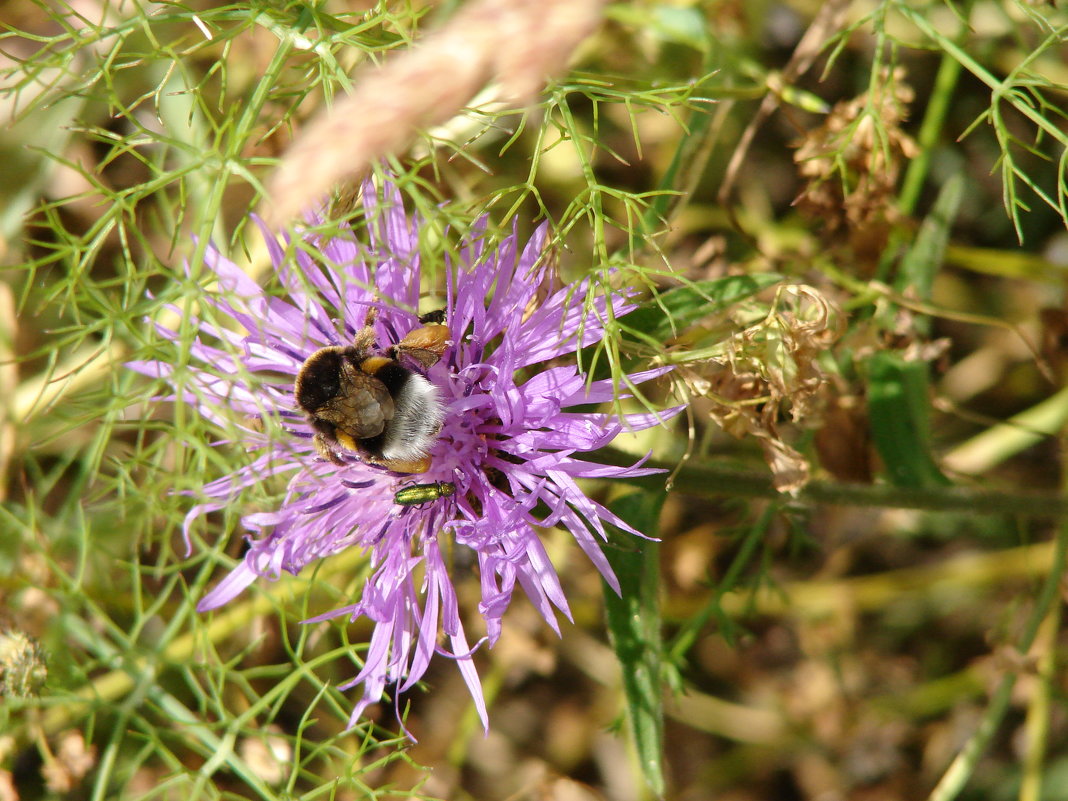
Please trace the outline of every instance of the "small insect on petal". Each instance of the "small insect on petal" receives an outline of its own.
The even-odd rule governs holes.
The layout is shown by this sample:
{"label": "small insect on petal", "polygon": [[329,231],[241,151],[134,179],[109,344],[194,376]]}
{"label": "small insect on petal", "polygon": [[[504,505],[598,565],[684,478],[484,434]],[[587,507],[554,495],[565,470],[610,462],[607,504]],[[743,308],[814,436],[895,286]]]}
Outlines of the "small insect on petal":
{"label": "small insect on petal", "polygon": [[405,487],[396,492],[394,499],[395,503],[402,506],[416,506],[453,495],[456,489],[455,484],[448,482],[436,482],[427,484],[416,484]]}

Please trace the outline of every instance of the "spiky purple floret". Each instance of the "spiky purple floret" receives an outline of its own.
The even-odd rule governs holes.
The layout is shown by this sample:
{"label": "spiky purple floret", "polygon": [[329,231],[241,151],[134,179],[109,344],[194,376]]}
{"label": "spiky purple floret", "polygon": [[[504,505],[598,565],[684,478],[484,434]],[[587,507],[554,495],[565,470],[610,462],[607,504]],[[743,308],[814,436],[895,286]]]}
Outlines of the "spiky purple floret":
{"label": "spiky purple floret", "polygon": [[[607,581],[619,588],[601,548],[606,522],[632,532],[631,528],[582,492],[574,479],[645,475],[652,471],[640,467],[620,468],[573,458],[608,444],[620,431],[645,429],[680,411],[629,415],[623,420],[604,414],[566,411],[569,407],[612,400],[618,389],[611,381],[588,382],[573,364],[528,370],[600,340],[608,315],[621,316],[635,307],[622,292],[588,302],[585,281],[535,300],[548,279],[543,253],[548,228],[540,226],[520,253],[515,232],[492,248],[477,228],[447,272],[446,317],[453,343],[428,374],[446,404],[445,424],[431,452],[432,469],[418,480],[454,482],[456,494],[414,508],[395,505],[394,492],[412,480],[350,458],[343,467],[317,459],[310,426],[296,407],[292,392],[294,378],[307,356],[322,346],[350,344],[374,307],[377,342],[385,348],[416,328],[420,281],[417,222],[406,215],[397,188],[387,185],[383,204],[369,188],[364,193],[370,236],[369,247],[343,236],[323,240],[307,235],[329,270],[301,250],[289,252],[260,224],[288,301],[269,296],[234,264],[209,247],[204,261],[218,278],[220,290],[201,301],[244,329],[244,335],[202,320],[190,352],[191,377],[181,398],[218,425],[268,416],[278,417],[294,436],[270,437],[253,425],[242,429],[254,461],[203,488],[207,499],[189,511],[185,528],[205,513],[231,505],[244,489],[273,475],[291,474],[285,498],[276,511],[245,515],[249,547],[242,563],[199,602],[198,611],[225,605],[258,578],[298,572],[311,562],[356,545],[369,553],[373,571],[356,603],[313,618],[307,623],[341,615],[367,618],[375,624],[362,671],[346,687],[363,683],[363,695],[351,714],[350,725],[393,683],[400,694],[422,678],[435,651],[455,658],[485,726],[487,718],[481,687],[437,535],[443,528],[476,554],[481,580],[485,641],[491,646],[500,635],[502,616],[518,583],[553,629],[559,631],[554,609],[571,619],[566,597],[534,526],[561,526],[570,532]],[[153,378],[172,379],[172,367],[164,361],[133,362],[130,367]],[[651,370],[629,376],[635,384],[657,377],[665,370]],[[160,333],[175,342],[179,335],[161,326]],[[248,375],[267,376],[251,387]]]}

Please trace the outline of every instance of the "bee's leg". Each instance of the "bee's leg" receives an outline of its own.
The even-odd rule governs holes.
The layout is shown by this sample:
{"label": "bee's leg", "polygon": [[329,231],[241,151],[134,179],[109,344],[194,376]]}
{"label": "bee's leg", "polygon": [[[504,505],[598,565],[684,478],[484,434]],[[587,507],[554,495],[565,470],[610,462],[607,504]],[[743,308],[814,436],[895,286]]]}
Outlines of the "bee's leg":
{"label": "bee's leg", "polygon": [[377,319],[378,309],[372,306],[366,314],[363,326],[357,333],[354,338],[353,346],[359,351],[364,352],[372,349],[375,344],[375,340],[374,325]]}
{"label": "bee's leg", "polygon": [[380,465],[393,472],[407,474],[421,474],[426,472],[430,469],[432,462],[430,456],[426,456],[419,459],[410,460],[392,459],[374,459],[372,463]]}
{"label": "bee's leg", "polygon": [[373,325],[369,323],[356,333],[353,342],[353,347],[360,353],[365,353],[373,348],[376,338]]}
{"label": "bee's leg", "polygon": [[320,431],[314,435],[313,442],[317,452],[323,459],[339,466],[347,463],[336,453],[331,441],[324,432]]}

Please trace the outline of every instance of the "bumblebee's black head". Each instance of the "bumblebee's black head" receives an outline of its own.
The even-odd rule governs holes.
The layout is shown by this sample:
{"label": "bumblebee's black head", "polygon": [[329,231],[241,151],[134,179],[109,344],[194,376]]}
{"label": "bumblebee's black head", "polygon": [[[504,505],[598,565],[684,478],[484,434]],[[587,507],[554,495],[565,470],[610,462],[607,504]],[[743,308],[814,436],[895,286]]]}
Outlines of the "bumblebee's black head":
{"label": "bumblebee's black head", "polygon": [[300,370],[295,383],[295,395],[298,405],[306,412],[314,415],[316,411],[341,392],[341,374],[342,364],[346,357],[345,348],[331,347],[321,349],[308,358]]}

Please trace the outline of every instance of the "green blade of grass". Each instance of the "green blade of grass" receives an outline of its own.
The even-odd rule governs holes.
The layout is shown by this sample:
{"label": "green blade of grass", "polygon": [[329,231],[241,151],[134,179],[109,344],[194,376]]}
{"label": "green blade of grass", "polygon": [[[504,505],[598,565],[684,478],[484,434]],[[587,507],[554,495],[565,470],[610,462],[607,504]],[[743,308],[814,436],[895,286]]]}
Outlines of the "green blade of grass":
{"label": "green blade of grass", "polygon": [[[895,286],[898,292],[915,296],[926,302],[930,300],[934,279],[943,264],[950,237],[951,226],[956,218],[964,192],[964,181],[960,175],[955,175],[944,184],[929,214],[921,225],[912,246],[902,259]],[[922,334],[929,334],[929,317],[916,317],[916,325]]]}
{"label": "green blade of grass", "polygon": [[887,477],[895,486],[911,488],[931,488],[950,485],[931,456],[930,443],[928,376],[926,363],[906,360],[894,353],[879,350],[868,359],[868,405],[873,441],[884,463]]}
{"label": "green blade of grass", "polygon": [[[612,588],[604,584],[607,624],[611,642],[621,666],[628,720],[645,781],[659,797],[664,794],[663,757],[663,707],[661,698],[662,654],[660,630],[658,544],[638,540],[615,529],[612,542],[620,546],[606,549],[609,560],[619,581],[621,593],[618,597]],[[612,511],[636,529],[649,536],[656,536],[664,492],[634,492],[624,496],[611,505]]]}
{"label": "green blade of grass", "polygon": [[[887,476],[896,486],[915,488],[947,486],[951,483],[941,471],[931,455],[929,412],[930,399],[929,368],[925,361],[907,359],[897,352],[877,351],[867,361],[869,415],[874,443],[884,463]],[[950,236],[950,228],[959,208],[963,193],[963,180],[957,175],[944,185],[930,213],[921,226],[913,244],[902,260],[895,284],[896,291],[928,302],[936,275],[943,263]],[[930,320],[924,316],[917,316],[913,323],[917,333],[926,336],[930,329]],[[890,307],[886,310],[886,326],[890,328],[897,309]]]}

